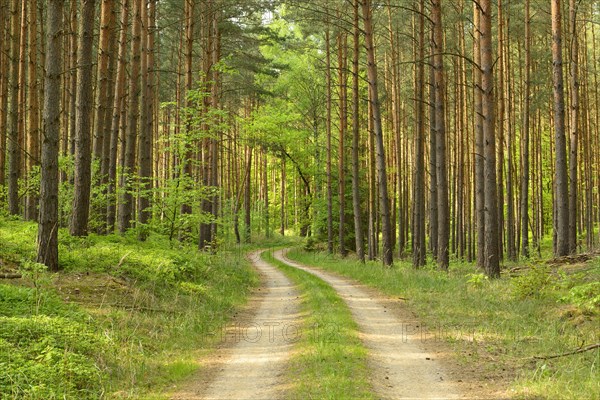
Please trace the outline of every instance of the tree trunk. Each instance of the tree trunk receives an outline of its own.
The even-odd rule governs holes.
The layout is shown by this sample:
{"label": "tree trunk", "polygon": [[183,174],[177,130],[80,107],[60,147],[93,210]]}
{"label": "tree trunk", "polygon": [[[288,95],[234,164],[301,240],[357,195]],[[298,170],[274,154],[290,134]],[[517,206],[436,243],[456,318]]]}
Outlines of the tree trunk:
{"label": "tree trunk", "polygon": [[126,78],[127,27],[129,19],[129,0],[124,0],[122,3],[120,27],[121,27],[119,41],[118,60],[115,83],[113,105],[111,109],[112,115],[110,133],[110,146],[108,167],[107,206],[107,232],[113,232],[116,218],[116,201],[115,196],[117,165],[117,155],[121,118],[121,109],[125,108]]}
{"label": "tree trunk", "polygon": [[91,182],[91,122],[93,105],[92,62],[94,17],[96,0],[84,0],[81,11],[78,48],[77,97],[77,105],[75,143],[75,163],[73,213],[70,228],[71,236],[86,236],[88,230]]}
{"label": "tree trunk", "polygon": [[11,4],[11,23],[10,36],[11,40],[10,63],[10,96],[8,112],[9,123],[8,138],[8,198],[9,214],[14,215],[19,215],[19,201],[18,184],[21,173],[21,150],[19,147],[19,126],[18,122],[19,116],[18,100],[19,94],[19,63],[20,41],[19,5],[24,4],[19,0],[13,0]]}
{"label": "tree trunk", "polygon": [[133,176],[135,174],[136,156],[136,147],[138,132],[140,85],[141,40],[141,12],[142,0],[134,0],[131,48],[131,71],[130,75],[128,115],[127,121],[124,160],[121,182],[121,187],[123,192],[121,202],[119,205],[119,230],[122,234],[131,227],[131,222],[133,218],[133,192],[134,188],[132,184]]}
{"label": "tree trunk", "polygon": [[437,216],[438,220],[438,239],[437,243],[438,247],[437,256],[438,265],[443,270],[447,270],[449,265],[449,226],[450,224],[449,211],[448,175],[447,166],[445,112],[444,110],[445,96],[445,81],[443,61],[443,32],[442,21],[441,0],[433,0],[432,5],[433,33],[433,46],[434,54],[433,61],[435,73],[434,72],[435,97],[436,159],[437,181],[438,212]]}
{"label": "tree trunk", "polygon": [[59,154],[61,79],[62,65],[61,57],[62,53],[63,0],[49,0],[47,4],[47,26],[46,33],[47,37],[45,85],[43,119],[44,130],[42,147],[40,199],[40,209],[37,241],[38,245],[37,261],[46,265],[52,271],[59,270],[58,257],[58,205],[59,180],[58,162]]}
{"label": "tree trunk", "polygon": [[[331,141],[332,131],[332,99],[331,66],[330,31],[328,24],[325,32],[326,72],[326,115],[327,159],[326,164],[327,186],[327,246],[329,254],[333,254],[334,241],[333,226],[333,190],[332,167],[332,145]],[[282,211],[284,204],[284,200],[282,195]],[[282,185],[286,184],[282,180]],[[285,156],[282,161],[285,162]],[[285,168],[285,163],[282,167]],[[283,219],[282,226],[283,227]]]}
{"label": "tree trunk", "polygon": [[492,27],[492,13],[491,0],[482,0],[480,3],[481,7],[480,26],[482,85],[482,100],[485,164],[484,162],[485,184],[485,234],[486,238],[485,247],[486,274],[491,278],[499,278],[500,274],[498,231],[498,207],[496,173],[496,148],[494,104],[494,87],[491,27]]}
{"label": "tree trunk", "polygon": [[[6,183],[6,178],[5,174],[6,164],[7,129],[8,113],[9,81],[9,63],[11,42],[10,37],[10,29],[6,29],[10,24],[10,19],[9,4],[7,0],[0,0],[0,7],[1,11],[6,17],[0,18],[0,186],[4,187]],[[4,201],[4,197],[0,200]]]}
{"label": "tree trunk", "polygon": [[[425,126],[425,64],[421,61],[416,66],[416,81],[415,85],[416,99],[416,124],[415,147],[414,191],[413,208],[413,239],[412,237],[413,265],[416,268],[425,265],[426,259],[425,228],[425,153],[424,148]],[[418,60],[425,60],[425,26],[424,17],[425,9],[424,0],[419,0],[418,30]]]}
{"label": "tree trunk", "polygon": [[563,256],[569,254],[569,208],[566,139],[565,134],[565,108],[562,47],[562,41],[561,0],[552,0],[551,5],[552,31],[553,86],[554,98],[555,151],[555,210],[556,220],[555,227],[556,231],[555,252],[555,256]]}
{"label": "tree trunk", "polygon": [[530,0],[526,0],[525,5],[525,80],[523,114],[523,126],[522,139],[521,162],[522,171],[521,182],[521,200],[520,204],[521,226],[521,253],[524,257],[528,258],[530,254],[529,247],[529,197],[530,153],[530,123],[531,69],[531,39]]}
{"label": "tree trunk", "polygon": [[359,260],[364,263],[365,261],[364,243],[360,195],[359,148],[360,133],[359,122],[359,57],[360,41],[359,10],[359,0],[354,0],[354,28],[353,37],[354,41],[352,70],[353,78],[352,95],[353,93],[352,108],[352,124],[353,128],[352,135],[352,182],[353,204],[356,253]]}
{"label": "tree trunk", "polygon": [[[38,49],[37,42],[37,0],[29,0],[29,19],[28,23],[29,31],[29,48],[28,81],[29,106],[28,113],[29,126],[27,152],[28,150],[27,165],[27,171],[30,172],[37,166],[39,166],[40,158],[40,140],[39,117],[39,104],[37,74],[38,63],[37,58]],[[26,219],[35,221],[38,217],[38,195],[34,192],[27,192],[25,211]]]}
{"label": "tree trunk", "polygon": [[338,37],[338,84],[340,93],[339,98],[340,115],[339,132],[338,159],[338,187],[339,209],[339,224],[338,228],[339,240],[339,251],[341,256],[344,257],[348,254],[345,245],[345,212],[346,214],[345,189],[345,136],[347,128],[347,76],[346,72],[347,66],[347,39],[346,34],[340,33]]}
{"label": "tree trunk", "polygon": [[570,26],[570,88],[571,92],[570,113],[570,127],[569,131],[570,141],[569,166],[569,236],[569,253],[574,254],[577,250],[577,230],[578,206],[578,145],[579,123],[579,44],[577,26],[577,10],[579,2],[573,0],[569,0]]}
{"label": "tree trunk", "polygon": [[370,105],[373,113],[374,131],[374,135],[377,157],[377,169],[379,177],[379,183],[380,209],[382,224],[382,243],[383,261],[384,265],[389,266],[393,265],[393,254],[392,229],[390,215],[390,208],[388,192],[388,186],[385,151],[382,127],[382,121],[379,103],[379,99],[377,77],[377,71],[373,33],[371,2],[370,0],[364,0],[362,4],[363,17],[367,58],[367,77],[372,96],[370,100]]}

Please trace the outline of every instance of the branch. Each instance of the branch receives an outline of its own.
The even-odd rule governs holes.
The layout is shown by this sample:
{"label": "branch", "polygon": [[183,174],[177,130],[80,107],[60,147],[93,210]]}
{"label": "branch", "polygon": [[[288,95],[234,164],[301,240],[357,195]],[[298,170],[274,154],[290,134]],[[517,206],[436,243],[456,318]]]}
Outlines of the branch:
{"label": "branch", "polygon": [[600,348],[600,343],[596,343],[576,350],[563,353],[554,355],[546,356],[534,356],[531,358],[536,359],[540,359],[544,360],[557,358],[572,355],[581,353],[589,351],[598,348]]}

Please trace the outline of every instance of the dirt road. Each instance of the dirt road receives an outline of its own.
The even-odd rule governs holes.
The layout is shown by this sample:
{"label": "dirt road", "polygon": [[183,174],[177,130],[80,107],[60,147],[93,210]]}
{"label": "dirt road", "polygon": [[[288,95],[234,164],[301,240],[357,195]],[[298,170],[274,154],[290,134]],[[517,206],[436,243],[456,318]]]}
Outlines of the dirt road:
{"label": "dirt road", "polygon": [[453,383],[448,380],[448,376],[441,365],[435,360],[435,356],[426,351],[422,343],[423,338],[419,333],[418,323],[401,319],[386,303],[386,299],[377,297],[374,293],[347,279],[296,263],[286,257],[287,249],[274,252],[274,257],[293,267],[301,269],[322,279],[334,288],[349,307],[359,327],[361,339],[369,351],[369,361],[372,383],[377,395],[385,399],[454,399],[462,397]]}
{"label": "dirt road", "polygon": [[290,280],[277,269],[260,259],[260,250],[249,255],[253,264],[263,276],[264,285],[260,291],[260,295],[255,296],[250,300],[249,309],[253,317],[246,320],[237,320],[223,334],[223,344],[210,359],[205,361],[201,376],[194,380],[191,386],[173,396],[172,399],[182,400],[205,399],[277,399],[282,397],[286,386],[284,375],[286,363],[291,354],[299,325],[299,305],[298,294]]}

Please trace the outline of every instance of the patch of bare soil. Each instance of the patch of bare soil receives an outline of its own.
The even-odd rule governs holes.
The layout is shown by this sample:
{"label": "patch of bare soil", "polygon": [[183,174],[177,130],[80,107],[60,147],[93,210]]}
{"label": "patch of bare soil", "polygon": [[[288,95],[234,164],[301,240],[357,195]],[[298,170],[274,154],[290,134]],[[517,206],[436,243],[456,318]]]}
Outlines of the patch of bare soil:
{"label": "patch of bare soil", "polygon": [[240,316],[224,331],[220,348],[207,359],[202,361],[202,370],[198,376],[194,377],[189,386],[172,396],[173,400],[214,399],[273,399],[282,398],[287,387],[285,379],[286,366],[299,332],[300,321],[298,293],[291,281],[277,269],[260,259],[261,250],[250,254],[250,259],[263,278],[263,285],[259,293],[251,298],[247,312]]}
{"label": "patch of bare soil", "polygon": [[289,265],[306,271],[322,279],[334,288],[349,307],[359,327],[361,339],[369,351],[369,362],[373,387],[380,398],[389,399],[444,399],[477,398],[493,399],[509,397],[496,381],[497,377],[475,368],[468,368],[459,364],[458,357],[439,336],[439,332],[423,329],[422,325],[400,300],[383,296],[376,291],[352,280],[289,260],[286,256],[286,250],[275,252],[275,257]]}

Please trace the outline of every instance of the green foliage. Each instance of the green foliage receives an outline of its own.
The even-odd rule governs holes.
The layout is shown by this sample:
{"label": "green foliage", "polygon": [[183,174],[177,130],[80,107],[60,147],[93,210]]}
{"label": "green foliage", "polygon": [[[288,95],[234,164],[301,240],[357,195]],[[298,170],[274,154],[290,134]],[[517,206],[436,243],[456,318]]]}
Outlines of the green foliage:
{"label": "green foliage", "polygon": [[[0,371],[0,398],[47,399],[80,399],[97,398],[106,374],[105,366],[107,361],[104,355],[111,345],[93,323],[74,307],[65,305],[53,295],[48,294],[40,306],[37,290],[0,284]],[[39,308],[35,311],[41,315],[31,315],[35,306]]]}
{"label": "green foliage", "polygon": [[549,267],[543,264],[536,265],[533,265],[522,275],[513,279],[513,292],[517,298],[540,297],[544,296],[547,290],[554,281]]}
{"label": "green foliage", "polygon": [[465,275],[469,279],[465,282],[470,285],[474,287],[479,288],[483,287],[485,282],[489,281],[489,279],[487,275],[483,273],[470,273]]}
{"label": "green foliage", "polygon": [[600,309],[600,282],[591,282],[581,285],[576,286],[570,289],[567,295],[561,298],[561,301],[571,303],[575,305],[586,312],[593,313],[597,313]]}

